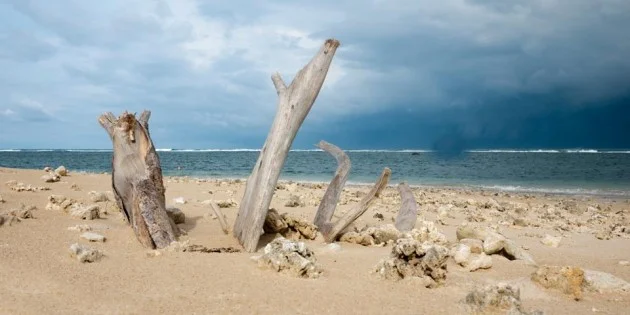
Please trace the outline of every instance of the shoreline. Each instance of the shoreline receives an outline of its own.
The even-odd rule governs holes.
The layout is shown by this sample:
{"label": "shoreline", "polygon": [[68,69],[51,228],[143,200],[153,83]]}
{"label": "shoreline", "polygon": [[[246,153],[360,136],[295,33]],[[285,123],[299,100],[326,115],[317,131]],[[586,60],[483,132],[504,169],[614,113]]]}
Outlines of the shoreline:
{"label": "shoreline", "polygon": [[[579,187],[575,188],[556,188],[531,186],[507,185],[503,186],[499,185],[490,186],[482,184],[477,185],[468,183],[454,184],[417,184],[406,181],[412,189],[443,189],[455,191],[471,191],[483,193],[498,193],[524,195],[530,195],[540,197],[550,196],[565,197],[600,198],[610,200],[623,200],[630,199],[630,190],[624,190],[604,188],[583,188]],[[249,177],[229,176],[207,176],[185,175],[164,175],[163,171],[163,179],[173,179],[186,178],[190,180],[213,181],[232,181],[239,180],[245,182]],[[328,185],[329,181],[302,179],[282,178],[278,179],[278,183],[317,184]],[[371,182],[354,181],[348,180],[345,187],[352,188],[361,188],[370,187],[375,183]],[[103,174],[111,175],[111,172],[100,172],[79,170],[73,172],[77,174],[90,174],[94,175]],[[21,170],[37,171],[40,169],[30,168],[20,168],[0,167],[0,169]],[[386,187],[395,188],[399,183],[390,181]],[[334,173],[329,177],[332,179]]]}

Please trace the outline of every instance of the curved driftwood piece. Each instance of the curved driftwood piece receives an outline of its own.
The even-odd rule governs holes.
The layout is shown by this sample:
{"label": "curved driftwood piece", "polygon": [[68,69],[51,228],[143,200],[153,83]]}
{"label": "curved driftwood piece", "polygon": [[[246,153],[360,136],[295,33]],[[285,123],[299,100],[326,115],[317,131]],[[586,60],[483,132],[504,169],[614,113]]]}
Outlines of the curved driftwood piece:
{"label": "curved driftwood piece", "polygon": [[359,203],[357,206],[349,211],[335,223],[325,229],[326,233],[320,231],[324,236],[326,242],[334,242],[342,231],[344,230],[364,213],[375,199],[378,198],[381,192],[387,185],[392,171],[386,167],[381,174],[379,179],[375,185]]}
{"label": "curved driftwood piece", "polygon": [[224,234],[228,234],[229,230],[226,217],[225,215],[221,210],[216,203],[212,202],[210,205],[218,220],[224,233]]}
{"label": "curved driftwood piece", "polygon": [[398,215],[395,221],[395,226],[398,230],[402,232],[406,232],[412,230],[416,224],[417,218],[417,213],[418,207],[415,199],[413,193],[407,183],[401,182],[397,188],[401,197],[401,207],[399,211]]}
{"label": "curved driftwood piece", "polygon": [[248,252],[256,251],[259,239],[263,231],[263,226],[265,219],[277,181],[292,143],[300,127],[316,99],[323,84],[334,55],[339,45],[338,40],[328,39],[310,62],[298,72],[288,87],[277,72],[271,78],[278,94],[278,105],[276,114],[267,138],[246,185],[245,191],[234,226],[233,234]]}
{"label": "curved driftwood piece", "polygon": [[314,223],[322,233],[329,232],[325,231],[331,227],[330,222],[333,216],[344,186],[347,180],[351,165],[350,159],[345,152],[338,147],[323,140],[319,142],[318,147],[332,155],[336,160],[338,164],[337,170],[326,191],[319,206],[314,219]]}
{"label": "curved driftwood piece", "polygon": [[144,111],[138,119],[132,114],[125,111],[118,119],[111,113],[105,113],[98,118],[99,122],[109,135],[113,144],[112,175],[112,184],[115,198],[119,207],[132,227],[140,243],[149,248],[164,248],[176,239],[176,232],[173,228],[174,224],[169,218],[165,209],[165,193],[160,162],[149,134],[148,127],[149,111]]}

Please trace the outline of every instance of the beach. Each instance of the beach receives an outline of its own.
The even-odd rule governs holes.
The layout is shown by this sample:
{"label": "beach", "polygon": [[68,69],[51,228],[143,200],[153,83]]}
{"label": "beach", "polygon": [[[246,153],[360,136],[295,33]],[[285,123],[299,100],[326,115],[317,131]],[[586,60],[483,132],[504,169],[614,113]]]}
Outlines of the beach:
{"label": "beach", "polygon": [[[372,272],[379,261],[391,254],[392,244],[382,244],[367,246],[343,242],[334,250],[319,237],[314,240],[302,240],[315,254],[323,272],[318,279],[303,279],[257,267],[250,253],[199,253],[167,251],[157,253],[142,247],[116,207],[111,192],[111,174],[70,172],[58,182],[46,183],[41,178],[46,172],[39,170],[0,168],[0,214],[16,209],[30,208],[33,217],[5,223],[0,227],[0,314],[60,313],[129,314],[151,313],[282,314],[360,313],[367,314],[467,314],[466,296],[475,287],[503,282],[519,287],[523,310],[539,310],[547,314],[625,314],[630,307],[630,293],[619,288],[594,292],[586,290],[579,301],[561,291],[542,287],[530,279],[539,266],[575,266],[583,269],[604,272],[624,280],[630,280],[630,198],[610,196],[504,192],[496,190],[435,187],[413,187],[413,193],[419,206],[417,226],[430,221],[454,246],[458,242],[456,230],[464,224],[490,228],[514,242],[536,261],[536,266],[493,254],[491,268],[469,271],[450,259],[447,263],[446,282],[435,288],[426,288],[410,280],[392,281],[382,279]],[[222,210],[230,228],[235,219],[245,186],[245,180],[165,176],[166,206],[176,206],[186,215],[185,223],[178,225],[186,233],[179,240],[211,248],[240,247],[235,238],[222,232],[220,224],[211,210],[208,200],[227,204]],[[280,181],[270,207],[311,223],[327,184]],[[374,203],[352,226],[358,230],[392,224],[400,207],[400,198],[395,186],[398,182],[392,182]],[[101,210],[100,218],[85,220],[71,216],[63,211],[46,209],[50,195],[60,195],[88,204],[97,204]],[[68,250],[72,243],[86,244],[103,251],[103,258],[93,263],[81,263],[71,257]],[[369,186],[350,185],[344,189],[336,214],[343,213],[356,205]],[[79,225],[89,225],[92,231],[107,237],[105,242],[89,242],[80,238],[80,232],[67,229]],[[105,193],[110,201],[93,201],[91,192]],[[257,253],[277,235],[264,235]],[[35,191],[13,189],[20,184]]]}

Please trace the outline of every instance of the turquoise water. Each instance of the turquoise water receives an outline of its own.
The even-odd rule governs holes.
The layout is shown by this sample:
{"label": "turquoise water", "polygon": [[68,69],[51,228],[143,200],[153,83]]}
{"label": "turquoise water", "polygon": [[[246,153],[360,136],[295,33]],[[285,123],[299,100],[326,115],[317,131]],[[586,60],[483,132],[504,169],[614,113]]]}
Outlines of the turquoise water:
{"label": "turquoise water", "polygon": [[[511,150],[469,151],[447,156],[430,151],[384,151],[366,150],[362,151],[348,151],[352,164],[349,182],[354,183],[371,183],[375,181],[384,167],[392,168],[392,183],[403,181],[416,185],[470,186],[512,191],[528,191],[630,196],[630,151],[562,150],[541,150],[525,151]],[[165,175],[223,178],[247,178],[260,152],[253,150],[175,150],[165,149],[158,152]],[[111,151],[105,150],[0,150],[0,167],[40,169],[46,166],[64,165],[73,171],[101,172],[111,170]],[[336,161],[323,151],[290,151],[280,178],[307,181],[329,181],[336,168]]]}

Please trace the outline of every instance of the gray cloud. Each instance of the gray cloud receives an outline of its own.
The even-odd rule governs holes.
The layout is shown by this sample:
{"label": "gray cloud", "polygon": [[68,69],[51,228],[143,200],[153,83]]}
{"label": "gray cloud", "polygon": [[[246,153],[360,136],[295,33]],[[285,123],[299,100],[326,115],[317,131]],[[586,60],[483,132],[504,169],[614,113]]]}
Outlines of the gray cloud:
{"label": "gray cloud", "polygon": [[[307,121],[310,131],[325,125],[329,129],[352,118],[384,112],[416,112],[423,109],[491,107],[509,109],[517,98],[522,107],[528,100],[554,99],[544,105],[557,107],[596,106],[630,94],[630,38],[625,33],[630,26],[630,2],[621,0],[510,0],[381,1],[293,2],[261,1],[253,3],[188,0],[140,0],[93,3],[70,1],[55,2],[11,0],[0,6],[0,120],[0,132],[9,132],[6,122],[20,119],[23,124],[57,117],[69,123],[50,125],[59,134],[79,127],[84,131],[77,140],[82,147],[109,146],[96,121],[96,116],[104,111],[153,109],[156,143],[162,140],[165,146],[206,147],[211,145],[240,146],[247,144],[246,135],[265,133],[275,112],[276,96],[269,78],[273,71],[279,70],[287,81],[310,59],[324,39],[336,36],[342,43],[324,87]],[[24,142],[36,147],[51,140],[42,135],[38,140],[23,138]],[[25,98],[42,105],[39,109],[24,107],[16,102]],[[481,134],[477,123],[464,121],[471,133]],[[545,107],[535,106],[532,110],[541,111]]]}

